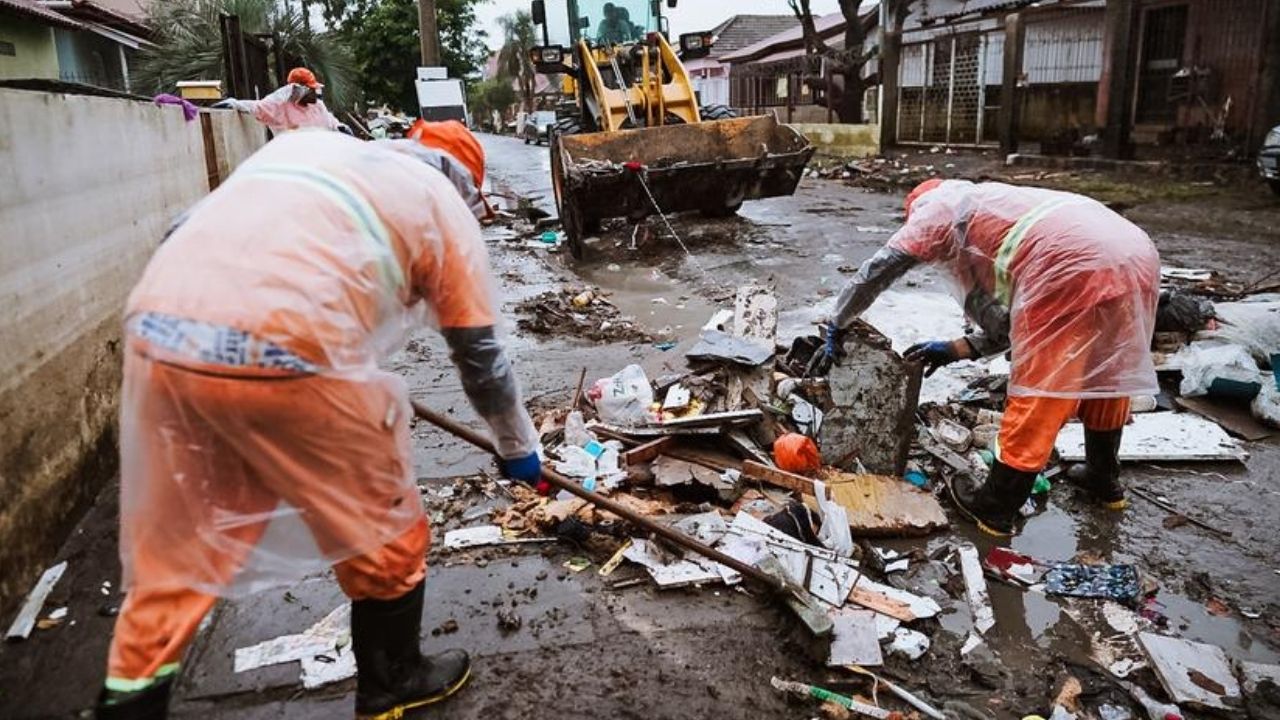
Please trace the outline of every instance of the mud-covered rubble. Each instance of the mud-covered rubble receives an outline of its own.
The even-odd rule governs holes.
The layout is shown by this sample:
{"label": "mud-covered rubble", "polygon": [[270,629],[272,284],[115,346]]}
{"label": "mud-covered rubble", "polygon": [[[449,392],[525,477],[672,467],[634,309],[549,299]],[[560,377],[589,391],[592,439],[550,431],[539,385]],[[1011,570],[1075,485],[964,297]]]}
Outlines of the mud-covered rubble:
{"label": "mud-covered rubble", "polygon": [[520,317],[517,327],[534,335],[570,337],[597,342],[650,342],[654,337],[638,326],[633,318],[625,316],[598,287],[565,287],[537,295],[518,304],[516,310]]}

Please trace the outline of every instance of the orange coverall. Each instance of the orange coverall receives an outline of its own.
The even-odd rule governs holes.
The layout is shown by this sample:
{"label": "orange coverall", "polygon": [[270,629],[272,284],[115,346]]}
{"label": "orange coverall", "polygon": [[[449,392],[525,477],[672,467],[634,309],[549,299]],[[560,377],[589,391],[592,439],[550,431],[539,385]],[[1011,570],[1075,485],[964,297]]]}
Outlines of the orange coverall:
{"label": "orange coverall", "polygon": [[[108,662],[108,690],[133,692],[175,671],[202,618],[219,596],[277,585],[331,565],[344,592],[353,599],[401,597],[423,579],[430,533],[411,465],[408,392],[402,378],[377,367],[410,329],[430,317],[447,335],[490,337],[497,308],[479,224],[448,179],[410,154],[330,132],[288,133],[264,147],[194,209],[156,253],[126,305],[127,343],[122,420],[121,550],[128,594],[116,624]],[[501,349],[449,340],[460,368],[486,352],[496,360],[462,384],[489,424],[504,458],[530,453],[538,442]],[[490,408],[475,398],[489,392]],[[179,331],[156,334],[155,325]]]}
{"label": "orange coverall", "polygon": [[1130,396],[1159,392],[1149,351],[1159,287],[1159,256],[1145,232],[1096,201],[1074,194],[994,183],[976,184],[964,181],[927,181],[908,197],[908,220],[882,250],[864,264],[838,301],[836,324],[843,328],[870,305],[876,295],[918,262],[936,266],[950,283],[978,330],[965,337],[978,355],[988,355],[1011,349],[1012,366],[1006,408],[998,440],[998,456],[1008,467],[1037,472],[1047,463],[1062,424],[1077,414],[1089,430],[1115,430],[1128,421]]}

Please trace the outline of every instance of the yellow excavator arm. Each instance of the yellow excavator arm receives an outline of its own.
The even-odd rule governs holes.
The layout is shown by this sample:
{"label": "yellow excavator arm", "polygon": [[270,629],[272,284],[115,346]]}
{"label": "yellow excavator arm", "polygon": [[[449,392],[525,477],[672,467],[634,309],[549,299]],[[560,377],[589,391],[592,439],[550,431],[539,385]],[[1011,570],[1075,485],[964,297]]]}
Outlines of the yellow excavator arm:
{"label": "yellow excavator arm", "polygon": [[[627,127],[649,127],[667,124],[678,117],[678,123],[693,124],[701,121],[696,97],[688,73],[665,37],[658,34],[655,48],[644,48],[640,54],[641,66],[640,83],[632,83],[633,78],[626,77],[617,56],[631,46],[617,46],[592,49],[583,39],[578,42],[579,57],[592,59],[583,68],[599,113],[598,123],[602,130],[610,132]],[[614,87],[605,81],[606,72],[613,75]]]}

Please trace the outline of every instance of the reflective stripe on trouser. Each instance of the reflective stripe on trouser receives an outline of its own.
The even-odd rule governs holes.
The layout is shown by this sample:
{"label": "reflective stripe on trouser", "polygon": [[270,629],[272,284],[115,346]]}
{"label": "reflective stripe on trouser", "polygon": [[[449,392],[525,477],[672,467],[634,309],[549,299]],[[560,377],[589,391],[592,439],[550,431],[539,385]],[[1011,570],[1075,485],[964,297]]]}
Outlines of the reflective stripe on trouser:
{"label": "reflective stripe on trouser", "polygon": [[[187,589],[170,590],[138,590],[129,592],[116,623],[109,654],[107,689],[122,692],[139,691],[167,676],[175,673],[202,620],[218,599],[214,596]],[[425,556],[430,544],[430,530],[425,518],[397,539],[374,553],[355,557],[334,566],[336,577],[345,594],[352,599],[394,599],[414,588],[426,576]]]}

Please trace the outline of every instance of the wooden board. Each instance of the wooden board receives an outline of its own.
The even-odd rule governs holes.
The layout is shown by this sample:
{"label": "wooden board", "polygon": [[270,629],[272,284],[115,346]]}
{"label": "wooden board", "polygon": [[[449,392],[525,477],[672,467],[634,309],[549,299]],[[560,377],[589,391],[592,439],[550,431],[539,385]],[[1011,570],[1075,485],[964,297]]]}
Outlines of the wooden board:
{"label": "wooden board", "polygon": [[[922,536],[947,527],[948,520],[940,504],[932,494],[921,490],[898,478],[878,475],[845,473],[826,468],[821,474],[828,487],[832,499],[846,509],[851,529],[854,535],[887,537]],[[806,498],[806,503],[817,503]]]}
{"label": "wooden board", "polygon": [[670,436],[665,436],[639,446],[624,453],[623,457],[625,466],[631,466],[651,461],[660,455],[666,449],[674,443],[674,438]]}
{"label": "wooden board", "polygon": [[[1246,461],[1249,455],[1223,429],[1213,422],[1189,413],[1154,412],[1134,415],[1133,422],[1125,427],[1120,450],[1120,461],[1125,462],[1170,461]],[[1060,432],[1055,444],[1062,460],[1069,462],[1077,462],[1085,460],[1083,424],[1070,422]]]}
{"label": "wooden board", "polygon": [[1269,437],[1274,432],[1254,418],[1247,406],[1218,402],[1205,397],[1179,397],[1174,401],[1181,407],[1218,424],[1228,432],[1247,441],[1256,441]]}
{"label": "wooden board", "polygon": [[1222,649],[1215,646],[1143,632],[1138,635],[1139,642],[1161,684],[1176,704],[1221,710],[1229,710],[1239,706],[1241,697],[1240,688]]}
{"label": "wooden board", "polygon": [[814,492],[812,479],[765,465],[752,461],[743,462],[742,474],[747,478],[806,495],[812,496]]}

